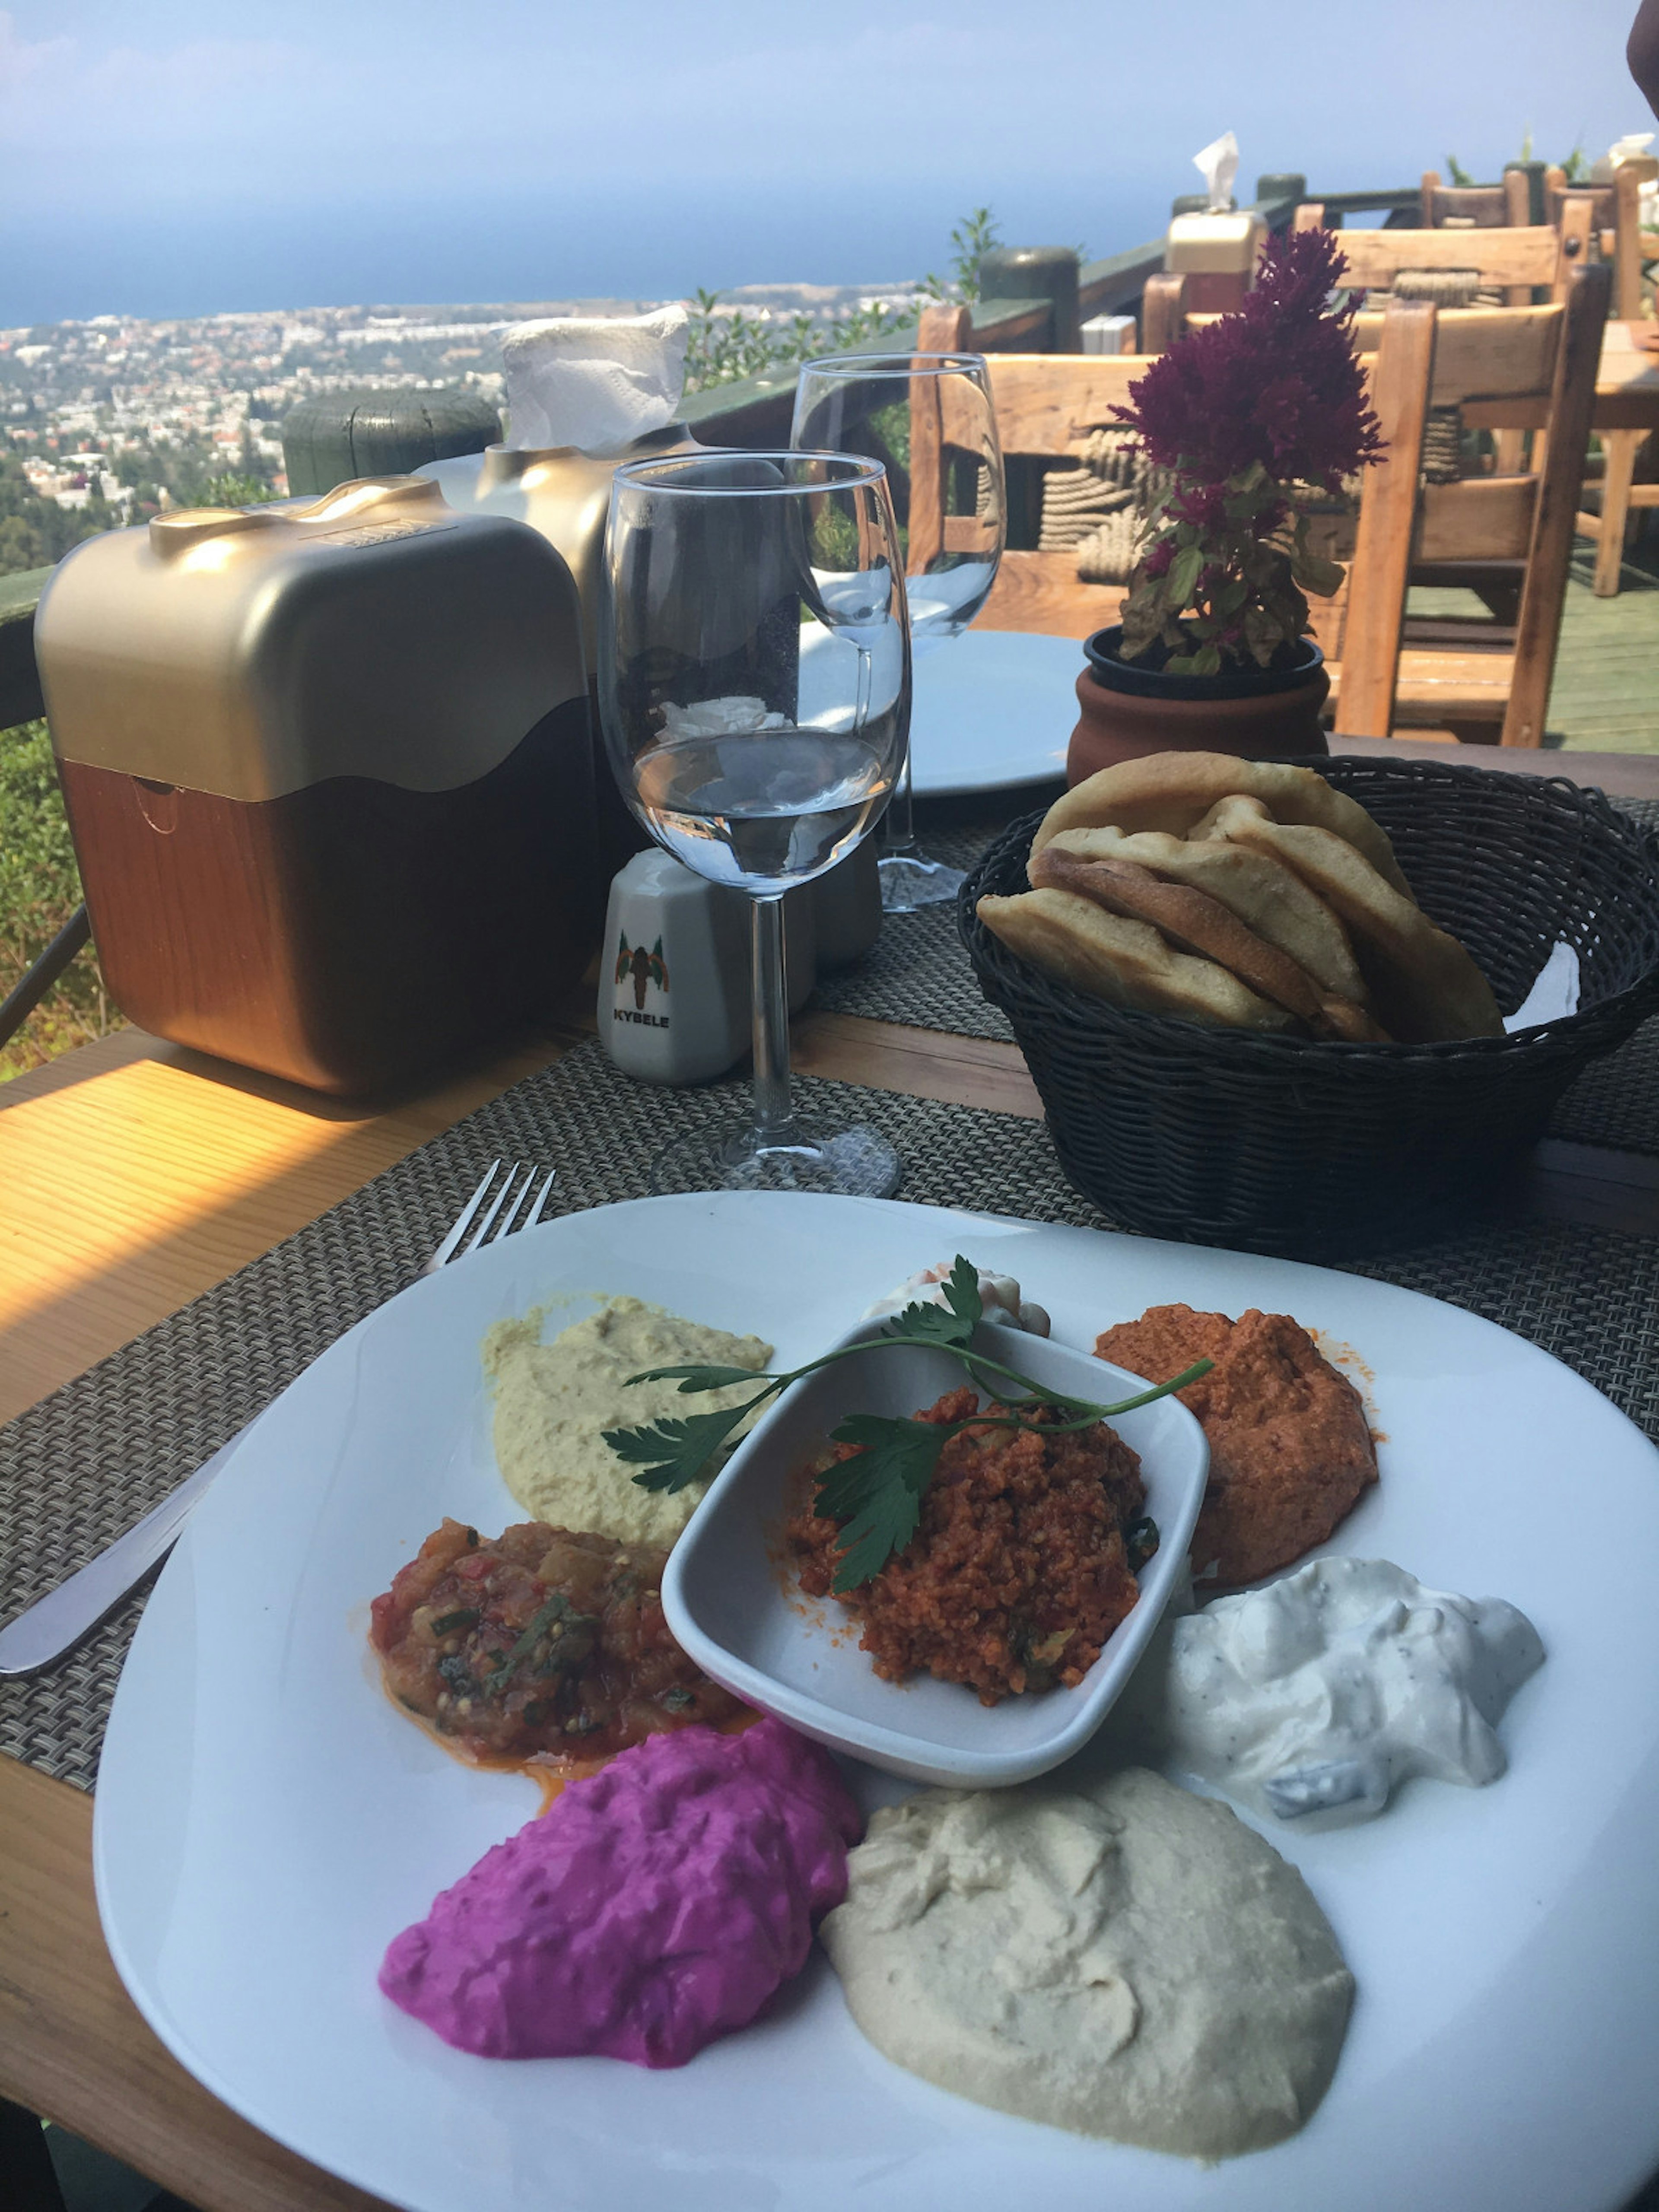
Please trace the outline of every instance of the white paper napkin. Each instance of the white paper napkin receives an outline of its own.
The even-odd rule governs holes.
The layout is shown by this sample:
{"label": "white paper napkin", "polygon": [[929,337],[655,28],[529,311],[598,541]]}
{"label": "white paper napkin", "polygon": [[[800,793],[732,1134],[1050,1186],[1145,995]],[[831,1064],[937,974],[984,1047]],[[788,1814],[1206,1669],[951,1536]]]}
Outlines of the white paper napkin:
{"label": "white paper napkin", "polygon": [[573,447],[593,454],[612,453],[673,421],[683,393],[690,318],[683,307],[671,305],[637,317],[551,319],[515,325],[506,332],[502,345],[510,447],[521,449]]}
{"label": "white paper napkin", "polygon": [[1235,135],[1231,129],[1194,156],[1193,162],[1205,178],[1210,212],[1225,212],[1232,206],[1233,189],[1240,161],[1240,149]]}
{"label": "white paper napkin", "polygon": [[1580,969],[1576,948],[1563,939],[1554,945],[1522,1005],[1504,1022],[1508,1033],[1576,1013],[1579,1004]]}

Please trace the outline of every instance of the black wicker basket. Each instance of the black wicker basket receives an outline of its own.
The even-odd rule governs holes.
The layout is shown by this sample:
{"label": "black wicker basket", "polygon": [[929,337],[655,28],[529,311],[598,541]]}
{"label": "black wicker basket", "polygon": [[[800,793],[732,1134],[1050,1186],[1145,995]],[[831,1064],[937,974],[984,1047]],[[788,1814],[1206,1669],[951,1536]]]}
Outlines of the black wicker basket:
{"label": "black wicker basket", "polygon": [[1659,846],[1601,795],[1562,781],[1448,764],[1345,759],[1311,765],[1365,806],[1385,830],[1423,909],[1464,943],[1486,975],[1505,1015],[1520,1006],[1554,943],[1565,939],[1580,958],[1579,1012],[1500,1038],[1415,1046],[1350,1044],[1217,1029],[1116,1007],[1080,994],[1021,960],[977,921],[977,897],[1027,890],[1025,865],[1040,812],[1015,822],[985,854],[960,893],[959,927],[986,996],[1007,1014],[1042,1097],[1066,1176],[1110,1218],[1151,1234],[1308,1258],[1357,1257],[1432,1237],[1490,1199],[1544,1128],[1558,1097],[1591,1059],[1616,1047],[1659,1005]]}

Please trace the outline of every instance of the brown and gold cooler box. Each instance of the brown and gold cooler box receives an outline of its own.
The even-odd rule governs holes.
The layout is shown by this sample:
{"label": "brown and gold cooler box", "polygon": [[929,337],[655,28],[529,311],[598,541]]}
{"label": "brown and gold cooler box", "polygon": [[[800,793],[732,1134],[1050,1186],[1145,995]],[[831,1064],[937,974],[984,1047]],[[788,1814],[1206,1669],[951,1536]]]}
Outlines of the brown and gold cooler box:
{"label": "brown and gold cooler box", "polygon": [[597,940],[603,894],[595,860],[593,762],[579,600],[566,563],[536,532],[501,517],[455,514],[432,483],[397,477],[349,483],[314,502],[249,510],[184,510],[82,544],[54,574],[37,615],[36,653],[94,934],[110,992],[125,1014],[153,1033],[331,1093],[372,1091],[524,1029],[578,978]]}

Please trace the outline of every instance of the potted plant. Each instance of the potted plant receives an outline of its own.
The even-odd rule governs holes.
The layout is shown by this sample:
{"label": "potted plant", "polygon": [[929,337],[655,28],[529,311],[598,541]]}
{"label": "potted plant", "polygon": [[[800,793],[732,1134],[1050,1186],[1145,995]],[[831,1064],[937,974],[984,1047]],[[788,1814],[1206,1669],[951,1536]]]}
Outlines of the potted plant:
{"label": "potted plant", "polygon": [[1307,516],[1298,503],[1316,490],[1329,495],[1383,450],[1352,342],[1353,303],[1333,312],[1329,300],[1346,266],[1334,234],[1322,228],[1268,240],[1260,259],[1256,287],[1239,310],[1193,332],[1164,353],[1130,389],[1133,407],[1114,410],[1132,429],[1160,489],[1146,520],[1120,623],[1086,641],[1087,668],[1077,683],[1082,716],[1072,741],[1067,773],[1073,782],[1115,761],[1160,750],[1193,749],[1258,756],[1328,751],[1318,717],[1330,686],[1311,635],[1307,592],[1331,596],[1344,572],[1309,546]]}

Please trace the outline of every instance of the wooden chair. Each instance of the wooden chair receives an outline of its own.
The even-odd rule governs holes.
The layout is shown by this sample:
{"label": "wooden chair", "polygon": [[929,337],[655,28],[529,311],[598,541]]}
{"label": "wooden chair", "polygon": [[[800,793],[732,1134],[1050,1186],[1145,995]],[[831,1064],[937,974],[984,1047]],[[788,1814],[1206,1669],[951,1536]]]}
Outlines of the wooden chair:
{"label": "wooden chair", "polygon": [[[1010,519],[1018,534],[1036,536],[1042,497],[1041,477],[1049,466],[1081,461],[1091,431],[1111,422],[1113,406],[1128,404],[1128,387],[1151,364],[1139,356],[990,354],[986,357],[1009,488]],[[1076,555],[1015,548],[1005,551],[989,600],[975,622],[977,628],[1034,632],[1080,639],[1117,620],[1123,586],[1084,583],[1079,577]],[[939,479],[948,448],[966,442],[966,428],[951,424],[949,385],[944,388],[937,424],[912,410],[910,468],[911,568],[915,568],[919,488]],[[939,304],[922,311],[917,349],[928,352],[975,350],[971,312],[967,307]]]}
{"label": "wooden chair", "polygon": [[1650,238],[1645,248],[1639,216],[1641,185],[1659,179],[1659,157],[1640,156],[1620,163],[1610,184],[1585,186],[1568,185],[1563,170],[1553,167],[1545,174],[1546,206],[1550,222],[1559,227],[1582,209],[1586,210],[1589,226],[1599,242],[1602,256],[1614,265],[1615,273],[1613,315],[1620,320],[1637,320],[1643,313],[1642,276],[1644,258],[1659,252],[1659,238]]}
{"label": "wooden chair", "polygon": [[1422,228],[1431,229],[1443,226],[1449,220],[1460,228],[1525,227],[1529,222],[1529,189],[1525,172],[1510,169],[1498,185],[1488,186],[1445,186],[1436,172],[1425,172],[1421,180],[1420,218]]}
{"label": "wooden chair", "polygon": [[[1507,303],[1523,306],[1539,287],[1561,299],[1568,273],[1595,253],[1592,210],[1583,205],[1564,211],[1560,223],[1431,230],[1343,228],[1340,240],[1349,266],[1344,283],[1352,289],[1389,290],[1403,270],[1476,270],[1485,286],[1526,294]],[[1298,207],[1292,222],[1297,230],[1323,227],[1324,206],[1314,202]]]}
{"label": "wooden chair", "polygon": [[[1595,252],[1593,210],[1586,204],[1565,209],[1559,225],[1486,225],[1470,229],[1342,228],[1340,240],[1349,266],[1345,282],[1353,290],[1389,291],[1403,271],[1474,270],[1484,287],[1504,290],[1507,306],[1527,306],[1540,289],[1557,299],[1564,297],[1566,276]],[[1159,352],[1206,318],[1188,313],[1183,278],[1168,275],[1149,280],[1143,303],[1142,348],[1148,354]],[[1323,203],[1304,203],[1296,210],[1291,227],[1297,231],[1326,227]],[[1374,350],[1381,325],[1379,313],[1370,326],[1369,349]]]}
{"label": "wooden chair", "polygon": [[[1356,550],[1338,623],[1323,626],[1333,682],[1334,726],[1348,734],[1379,737],[1425,726],[1470,741],[1537,747],[1542,741],[1612,276],[1603,263],[1573,268],[1564,301],[1537,308],[1438,312],[1427,301],[1390,301],[1370,368],[1371,398],[1389,448],[1382,465],[1365,471]],[[1472,427],[1544,430],[1547,455],[1537,474],[1481,477],[1451,484],[1420,485],[1422,437],[1430,407],[1452,404]],[[1418,628],[1406,622],[1407,587],[1424,564],[1445,564],[1469,580],[1500,564],[1519,564],[1519,605],[1514,626],[1471,617]]]}
{"label": "wooden chair", "polygon": [[[1129,387],[1151,365],[1146,356],[1127,356],[994,354],[986,356],[1009,488],[1009,519],[1015,533],[1035,537],[1042,502],[1041,478],[1050,465],[1082,461],[1093,431],[1111,422],[1113,407],[1127,404]],[[1012,548],[1004,552],[993,592],[975,623],[977,628],[1033,632],[1079,639],[1117,620],[1124,586],[1080,581],[1076,550],[1052,552]],[[952,437],[947,386],[940,430],[945,447],[962,441]],[[919,471],[915,420],[912,419],[912,487]],[[933,334],[924,323],[924,344]]]}
{"label": "wooden chair", "polygon": [[[1639,200],[1643,185],[1659,178],[1659,158],[1643,156],[1620,164],[1611,185],[1582,189],[1567,186],[1562,172],[1555,168],[1546,173],[1547,201],[1565,221],[1581,202],[1589,206],[1589,222],[1599,227],[1602,254],[1614,268],[1613,314],[1620,322],[1636,323],[1644,319],[1643,273],[1645,261],[1659,257],[1659,235],[1642,232]],[[1581,507],[1577,530],[1596,544],[1593,589],[1597,597],[1616,596],[1620,587],[1622,563],[1630,520],[1634,513],[1659,507],[1659,484],[1634,482],[1640,453],[1649,434],[1640,430],[1605,430],[1600,434],[1603,456],[1602,472],[1595,485],[1600,495],[1599,512]]]}

